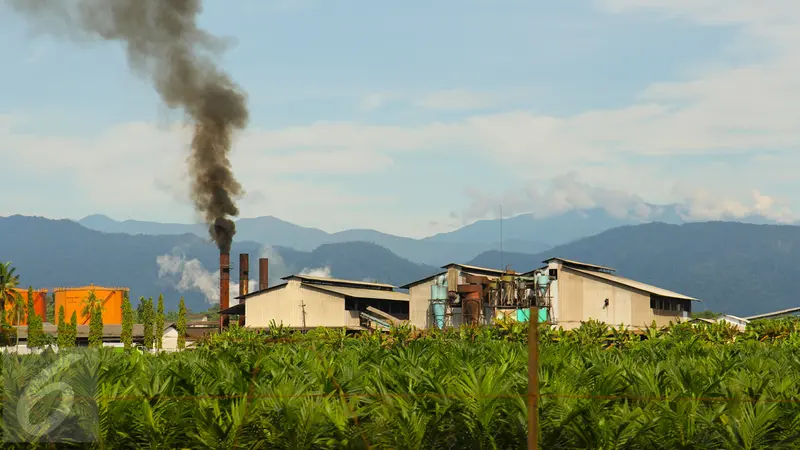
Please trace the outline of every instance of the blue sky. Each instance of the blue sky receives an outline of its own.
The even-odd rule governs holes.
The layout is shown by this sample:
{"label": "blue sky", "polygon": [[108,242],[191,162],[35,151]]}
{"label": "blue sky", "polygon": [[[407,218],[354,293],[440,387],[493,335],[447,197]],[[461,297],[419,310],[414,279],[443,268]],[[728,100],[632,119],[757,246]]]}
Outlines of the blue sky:
{"label": "blue sky", "polygon": [[[638,214],[642,203],[684,203],[693,219],[737,218],[754,212],[782,220],[795,220],[798,181],[792,170],[800,137],[795,124],[800,87],[797,80],[800,8],[788,3],[727,0],[599,0],[595,1],[447,0],[432,2],[393,2],[293,0],[208,0],[200,23],[213,34],[231,39],[231,46],[219,62],[248,93],[252,121],[233,151],[234,170],[249,194],[240,201],[242,217],[269,215],[330,231],[352,228],[373,228],[402,235],[425,236],[493,215],[501,202],[507,214],[531,212],[544,216],[575,208],[604,207],[621,214]],[[188,222],[196,218],[187,199],[185,169],[187,134],[180,130],[181,112],[167,110],[146,81],[129,73],[122,48],[116,43],[80,43],[37,33],[20,17],[0,8],[0,47],[6,66],[0,75],[0,155],[12,169],[4,181],[27,187],[18,195],[0,197],[0,212],[76,218],[102,212],[114,218]]]}

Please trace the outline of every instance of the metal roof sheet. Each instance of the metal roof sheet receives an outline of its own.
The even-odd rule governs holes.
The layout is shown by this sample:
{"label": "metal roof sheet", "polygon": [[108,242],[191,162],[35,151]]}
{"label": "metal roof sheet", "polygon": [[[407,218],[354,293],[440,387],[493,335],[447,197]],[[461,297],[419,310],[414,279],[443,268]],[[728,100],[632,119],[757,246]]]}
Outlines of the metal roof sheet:
{"label": "metal roof sheet", "polygon": [[556,260],[568,265],[573,265],[582,266],[599,270],[603,270],[612,272],[616,272],[616,270],[612,268],[578,261],[557,257],[553,257],[541,262],[545,263],[549,263],[551,261]]}
{"label": "metal roof sheet", "polygon": [[698,301],[700,300],[688,296],[664,289],[616,275],[600,272],[578,269],[574,267],[568,267],[569,270],[596,277],[627,286],[638,290],[665,297],[694,301]]}
{"label": "metal roof sheet", "polygon": [[445,269],[453,266],[465,269],[467,270],[482,271],[493,273],[500,275],[506,272],[504,270],[494,269],[482,267],[463,264],[455,263],[450,263],[441,267],[441,268]]}
{"label": "metal roof sheet", "polygon": [[303,284],[303,286],[330,292],[348,297],[359,298],[382,300],[409,301],[409,295],[401,292],[379,290],[358,288],[324,285],[308,284]]}
{"label": "metal roof sheet", "polygon": [[795,308],[790,308],[782,310],[746,317],[745,319],[750,320],[761,319],[765,318],[781,316],[786,314],[790,314],[800,312],[800,307],[793,307]]}
{"label": "metal roof sheet", "polygon": [[291,275],[281,278],[284,280],[297,279],[309,281],[314,281],[338,284],[343,284],[362,285],[366,287],[381,288],[395,288],[395,286],[388,284],[349,280],[303,275]]}

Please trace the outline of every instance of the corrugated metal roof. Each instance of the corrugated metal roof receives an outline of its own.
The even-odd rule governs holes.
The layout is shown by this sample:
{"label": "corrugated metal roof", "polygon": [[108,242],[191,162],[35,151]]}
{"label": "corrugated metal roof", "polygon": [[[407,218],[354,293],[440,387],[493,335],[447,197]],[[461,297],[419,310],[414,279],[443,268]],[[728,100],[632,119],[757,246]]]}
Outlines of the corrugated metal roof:
{"label": "corrugated metal roof", "polygon": [[616,270],[612,268],[578,261],[557,257],[553,257],[541,262],[545,263],[549,263],[551,261],[556,260],[568,265],[573,265],[582,266],[599,270],[603,270],[612,272],[616,272]]}
{"label": "corrugated metal roof", "polygon": [[780,316],[793,313],[800,312],[800,307],[793,307],[795,308],[790,308],[782,310],[746,317],[747,320],[752,320]]}
{"label": "corrugated metal roof", "polygon": [[441,268],[446,269],[454,266],[460,268],[467,269],[465,270],[483,271],[488,272],[495,273],[499,275],[505,272],[502,270],[488,268],[463,264],[455,263],[450,263],[441,267]]}
{"label": "corrugated metal roof", "polygon": [[239,300],[249,298],[256,295],[257,295],[274,290],[285,287],[288,283],[282,283],[277,285],[269,287],[265,289],[253,291],[241,296],[232,297]]}
{"label": "corrugated metal roof", "polygon": [[401,292],[346,287],[326,285],[308,284],[303,284],[303,286],[326,291],[348,297],[369,299],[384,300],[409,301],[409,295]]}
{"label": "corrugated metal roof", "polygon": [[574,267],[568,267],[568,270],[572,270],[584,274],[600,278],[630,287],[638,290],[665,297],[694,301],[698,301],[700,300],[688,296],[633,280],[616,275],[600,272],[578,269]]}
{"label": "corrugated metal roof", "polygon": [[383,288],[395,288],[395,286],[381,283],[375,283],[360,281],[348,280],[332,278],[320,277],[305,275],[292,275],[281,278],[284,280],[295,279],[324,282],[337,284],[341,284],[362,285],[366,287]]}

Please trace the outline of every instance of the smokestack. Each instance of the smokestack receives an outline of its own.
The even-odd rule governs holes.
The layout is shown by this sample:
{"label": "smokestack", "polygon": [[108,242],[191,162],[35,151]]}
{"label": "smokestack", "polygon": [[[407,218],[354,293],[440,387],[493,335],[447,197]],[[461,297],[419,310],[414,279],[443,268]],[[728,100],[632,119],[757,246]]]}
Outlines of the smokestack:
{"label": "smokestack", "polygon": [[[229,306],[230,269],[230,257],[229,253],[220,252],[220,310],[226,310]],[[226,315],[220,315],[220,332],[223,329],[228,327],[229,321],[229,317]]]}
{"label": "smokestack", "polygon": [[259,258],[259,290],[263,290],[269,287],[268,275],[269,271],[268,264],[268,258]]}
{"label": "smokestack", "polygon": [[[249,254],[239,254],[239,295],[240,297],[248,294],[249,286]],[[239,317],[239,326],[242,327],[245,325],[245,315],[241,314]],[[243,297],[239,302],[244,303]]]}

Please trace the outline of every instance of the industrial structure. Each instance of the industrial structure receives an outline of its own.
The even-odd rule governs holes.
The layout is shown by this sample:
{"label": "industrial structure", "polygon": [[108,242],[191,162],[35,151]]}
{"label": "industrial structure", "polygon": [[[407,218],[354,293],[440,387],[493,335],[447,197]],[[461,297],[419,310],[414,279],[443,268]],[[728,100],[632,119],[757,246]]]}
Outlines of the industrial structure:
{"label": "industrial structure", "polygon": [[103,287],[91,285],[80,287],[60,287],[54,289],[55,303],[55,321],[57,325],[60,308],[64,307],[66,321],[70,320],[74,311],[76,315],[78,325],[89,325],[90,315],[86,313],[86,302],[92,292],[102,305],[102,314],[103,324],[110,325],[120,325],[122,321],[122,301],[129,291],[127,287]]}
{"label": "industrial structure", "polygon": [[531,307],[538,307],[540,321],[568,329],[578,327],[582,322],[592,319],[615,325],[622,324],[633,327],[646,327],[655,322],[659,326],[680,320],[688,320],[691,312],[691,303],[699,300],[684,295],[616,275],[615,269],[561,258],[553,258],[543,261],[544,266],[522,274],[509,270],[498,270],[458,264],[443,265],[444,271],[401,287],[409,290],[410,322],[418,328],[440,328],[465,324],[488,324],[496,319],[505,318],[527,322]]}
{"label": "industrial structure", "polygon": [[[4,305],[7,323],[14,325],[21,325],[25,326],[28,324],[27,315],[28,290],[18,289],[12,289],[14,297],[19,296],[22,302],[21,307],[17,307],[13,301],[6,301]],[[47,306],[46,306],[48,289],[35,289],[33,292],[33,304],[35,313],[45,322]]]}
{"label": "industrial structure", "polygon": [[390,321],[401,322],[408,319],[409,298],[407,294],[395,291],[394,285],[300,275],[294,275],[282,278],[285,282],[269,288],[266,283],[267,268],[259,272],[265,279],[259,283],[259,290],[236,297],[240,301],[238,305],[221,310],[220,314],[245,316],[245,326],[249,328],[269,328],[272,323],[290,328],[303,329],[319,327],[345,328],[353,330],[365,329],[376,325],[380,327],[388,326]]}

